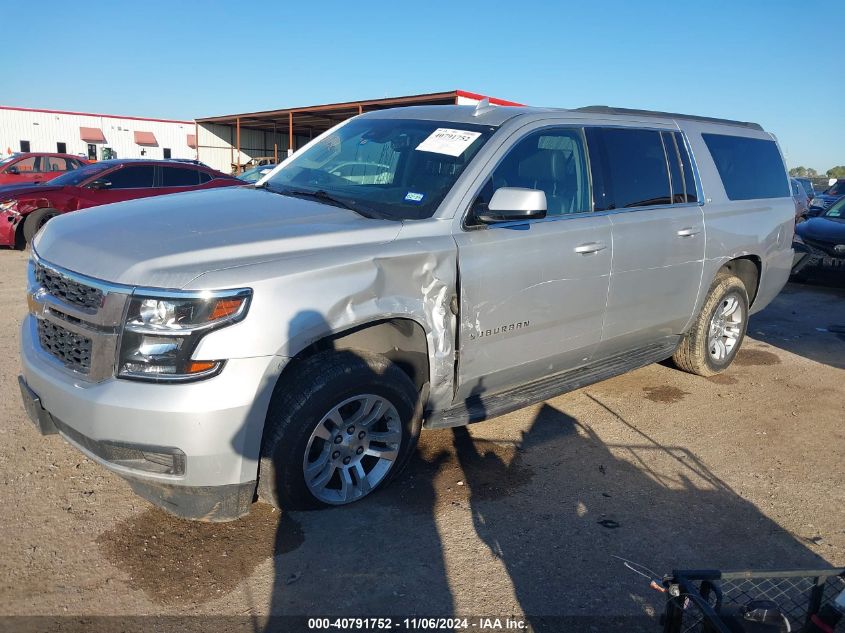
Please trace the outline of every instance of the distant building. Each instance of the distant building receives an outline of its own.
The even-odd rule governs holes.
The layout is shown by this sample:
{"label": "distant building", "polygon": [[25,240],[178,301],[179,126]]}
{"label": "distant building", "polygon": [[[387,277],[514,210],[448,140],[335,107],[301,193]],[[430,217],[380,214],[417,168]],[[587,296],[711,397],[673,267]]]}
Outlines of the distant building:
{"label": "distant building", "polygon": [[291,152],[297,150],[316,136],[347,119],[362,113],[380,109],[420,105],[474,105],[487,98],[491,104],[499,106],[518,106],[523,104],[460,90],[451,91],[287,108],[283,109],[197,118],[199,160],[218,170],[232,172],[260,159],[275,162],[282,160]]}
{"label": "distant building", "polygon": [[139,117],[0,106],[0,156],[18,152],[57,152],[78,155],[94,160],[110,158],[177,158],[196,159],[195,122],[189,121],[158,119]]}
{"label": "distant building", "polygon": [[228,174],[258,159],[275,162],[281,160],[316,136],[344,120],[362,113],[387,108],[418,105],[474,105],[485,99],[498,106],[517,106],[522,104],[461,90],[411,95],[209,117],[188,121],[0,106],[0,157],[17,152],[55,152],[75,154],[94,160],[113,158],[172,158],[197,159]]}

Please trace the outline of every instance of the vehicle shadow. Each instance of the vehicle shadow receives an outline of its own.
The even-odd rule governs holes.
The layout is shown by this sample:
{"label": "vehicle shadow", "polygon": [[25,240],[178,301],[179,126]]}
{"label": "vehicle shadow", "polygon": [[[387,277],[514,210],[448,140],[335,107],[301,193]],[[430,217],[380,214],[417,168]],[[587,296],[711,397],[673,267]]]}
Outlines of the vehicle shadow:
{"label": "vehicle shadow", "polygon": [[[405,470],[385,489],[352,505],[310,512],[274,511],[265,503],[254,504],[249,515],[229,524],[190,523],[152,509],[115,526],[101,542],[113,563],[131,573],[131,584],[163,604],[198,605],[237,592],[250,606],[249,626],[256,631],[292,630],[289,618],[340,616],[348,617],[519,616],[526,614],[535,631],[584,630],[656,630],[664,598],[648,588],[648,581],[626,570],[613,555],[636,561],[662,573],[678,568],[775,569],[827,566],[824,560],[735,491],[684,446],[662,446],[593,397],[612,416],[602,422],[602,439],[587,421],[566,412],[563,398],[465,428],[424,431],[418,448]],[[310,313],[288,326],[312,329],[320,316]],[[481,407],[481,386],[466,402],[474,408]]]}
{"label": "vehicle shadow", "polygon": [[753,338],[809,359],[845,370],[845,276],[841,273],[835,284],[828,280],[812,278],[808,283],[789,283],[770,305],[760,312],[752,316],[749,322],[748,334]]}
{"label": "vehicle shadow", "polygon": [[[480,448],[475,428],[453,428],[455,454],[466,476],[474,529],[491,553],[504,564],[520,607],[536,631],[583,630],[656,630],[664,598],[648,587],[648,580],[629,572],[615,556],[634,560],[662,573],[685,568],[772,569],[829,565],[797,539],[736,493],[685,448],[662,446],[614,414],[627,434],[641,438],[634,443],[607,444],[589,426],[546,403],[540,406],[518,446],[517,458],[507,462]],[[530,485],[511,495],[491,495],[487,481],[520,478],[526,469],[535,473]]]}
{"label": "vehicle shadow", "polygon": [[[534,631],[587,630],[656,630],[664,597],[648,588],[648,581],[629,572],[614,555],[639,561],[662,573],[678,568],[766,569],[827,566],[825,561],[734,491],[685,448],[662,446],[619,418],[619,426],[638,440],[608,445],[589,426],[547,403],[538,407],[518,442],[488,439],[496,436],[496,419],[471,427],[423,432],[419,450],[402,476],[387,489],[352,506],[308,513],[293,513],[306,538],[299,548],[276,556],[272,614],[333,614],[423,616],[450,615],[504,617],[525,612]],[[503,570],[496,578],[487,575],[492,566]],[[472,537],[463,528],[470,513]],[[301,572],[296,583],[286,580]]]}

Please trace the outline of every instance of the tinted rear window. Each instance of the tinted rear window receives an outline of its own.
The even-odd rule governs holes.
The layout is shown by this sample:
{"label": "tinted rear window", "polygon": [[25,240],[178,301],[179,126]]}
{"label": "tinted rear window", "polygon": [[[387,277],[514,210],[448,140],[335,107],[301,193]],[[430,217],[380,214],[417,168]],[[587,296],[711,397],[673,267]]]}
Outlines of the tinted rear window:
{"label": "tinted rear window", "polygon": [[713,158],[722,181],[729,200],[743,200],[786,197],[790,196],[785,167],[777,147],[774,141],[715,134],[701,134]]}
{"label": "tinted rear window", "polygon": [[162,181],[162,186],[167,187],[177,187],[196,186],[199,182],[199,174],[197,170],[188,168],[169,167],[165,166],[161,167]]}
{"label": "tinted rear window", "polygon": [[598,153],[602,167],[602,192],[597,188],[595,200],[595,210],[616,209],[671,204],[671,194],[669,174],[666,156],[659,131],[630,128],[594,128],[587,131],[592,154]]}

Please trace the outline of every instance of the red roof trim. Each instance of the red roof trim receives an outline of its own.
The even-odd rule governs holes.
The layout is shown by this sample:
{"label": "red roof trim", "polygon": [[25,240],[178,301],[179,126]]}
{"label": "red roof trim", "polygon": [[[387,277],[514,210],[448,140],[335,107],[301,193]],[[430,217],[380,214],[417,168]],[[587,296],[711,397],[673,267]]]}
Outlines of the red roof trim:
{"label": "red roof trim", "polygon": [[520,103],[497,98],[461,90],[456,91],[457,96],[473,99],[480,100],[487,98],[491,104],[503,106],[524,106],[525,104]]}
{"label": "red roof trim", "polygon": [[60,114],[74,115],[120,119],[159,122],[170,123],[193,124],[194,121],[150,118],[133,116],[114,115],[110,114],[70,111],[42,109],[8,106],[0,105],[0,110],[9,110],[30,112]]}

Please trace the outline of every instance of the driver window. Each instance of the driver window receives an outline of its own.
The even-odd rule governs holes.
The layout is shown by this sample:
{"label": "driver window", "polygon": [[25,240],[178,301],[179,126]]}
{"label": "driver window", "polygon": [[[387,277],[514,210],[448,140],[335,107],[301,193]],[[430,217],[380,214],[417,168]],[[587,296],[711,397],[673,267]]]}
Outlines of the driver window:
{"label": "driver window", "polygon": [[592,211],[583,131],[579,128],[552,128],[531,133],[516,144],[497,167],[480,192],[473,207],[486,206],[496,189],[503,187],[516,187],[543,190],[546,195],[548,216],[578,213]]}

